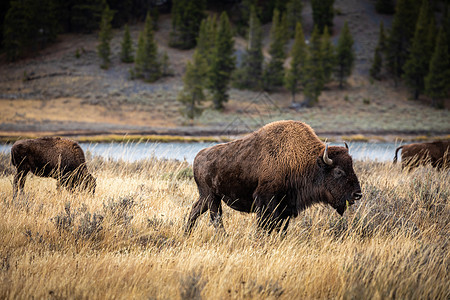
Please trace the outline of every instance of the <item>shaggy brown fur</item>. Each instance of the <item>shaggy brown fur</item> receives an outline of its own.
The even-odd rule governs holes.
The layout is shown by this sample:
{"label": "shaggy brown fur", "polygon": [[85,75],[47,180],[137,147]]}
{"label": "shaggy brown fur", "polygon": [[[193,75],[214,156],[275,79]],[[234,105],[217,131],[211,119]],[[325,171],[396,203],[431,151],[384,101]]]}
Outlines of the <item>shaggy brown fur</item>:
{"label": "shaggy brown fur", "polygon": [[279,121],[267,125],[255,132],[235,141],[206,148],[199,152],[194,161],[194,176],[199,192],[199,200],[193,205],[185,231],[190,232],[197,218],[209,209],[212,222],[217,228],[223,228],[221,219],[222,211],[221,200],[233,209],[244,212],[257,212],[258,226],[270,230],[279,230],[282,222],[286,221],[283,230],[287,228],[290,217],[294,217],[305,208],[315,203],[327,203],[336,209],[338,213],[343,214],[346,208],[346,200],[351,204],[362,197],[359,182],[354,172],[351,159],[345,147],[330,147],[327,154],[333,161],[331,166],[323,161],[323,155],[326,148],[309,126],[301,122],[293,121]]}
{"label": "shaggy brown fur", "polygon": [[399,150],[402,149],[402,169],[410,170],[421,165],[431,164],[434,167],[438,169],[445,168],[450,168],[450,141],[434,141],[436,142],[424,143],[418,143],[401,146],[397,148],[395,152],[395,156],[393,161],[394,165],[397,161],[397,155]]}
{"label": "shaggy brown fur", "polygon": [[18,192],[22,191],[26,180],[26,175],[30,172],[38,176],[45,177],[49,177],[57,179],[57,188],[63,186],[71,191],[77,186],[95,193],[96,182],[95,178],[90,174],[87,168],[84,153],[80,146],[74,141],[57,137],[46,137],[44,138],[19,140],[11,147],[11,162],[18,169],[13,181],[14,198]]}

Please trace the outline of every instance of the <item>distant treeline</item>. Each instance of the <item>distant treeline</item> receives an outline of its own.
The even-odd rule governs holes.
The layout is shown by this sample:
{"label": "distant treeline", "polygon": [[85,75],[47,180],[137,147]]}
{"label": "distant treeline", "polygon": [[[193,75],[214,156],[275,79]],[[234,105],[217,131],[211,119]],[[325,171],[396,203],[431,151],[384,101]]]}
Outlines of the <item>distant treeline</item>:
{"label": "distant treeline", "polygon": [[59,33],[89,33],[99,29],[102,11],[108,6],[115,13],[112,22],[112,27],[120,27],[126,23],[143,21],[149,10],[157,9],[163,12],[170,12],[172,1],[158,0],[56,0],[13,0],[1,2],[0,13],[1,34],[0,38],[2,49],[7,55],[7,60],[14,60],[27,54],[43,48],[55,40]]}
{"label": "distant treeline", "polygon": [[[157,30],[160,13],[170,13],[172,24],[169,39],[169,46],[180,49],[191,49],[196,47],[198,54],[187,68],[184,80],[186,86],[198,88],[186,91],[182,98],[195,112],[194,105],[204,99],[201,89],[209,89],[214,99],[216,108],[222,108],[227,99],[226,91],[231,80],[237,88],[273,91],[284,87],[291,92],[294,105],[296,93],[303,92],[306,106],[314,105],[325,85],[336,79],[342,89],[347,77],[351,75],[355,60],[355,48],[350,26],[346,19],[336,46],[331,42],[331,35],[335,32],[333,18],[340,13],[333,0],[310,0],[314,30],[306,33],[311,39],[306,43],[302,22],[302,12],[305,0],[128,0],[11,0],[0,3],[0,34],[1,50],[9,62],[35,53],[57,39],[58,33],[89,33],[99,30],[98,54],[102,60],[101,68],[108,68],[110,54],[111,28],[148,20],[144,34],[140,40],[134,58],[130,37],[124,38],[121,56],[123,62],[136,62],[132,77],[152,82],[169,73],[161,70],[168,62],[167,54],[159,54],[153,38],[153,30]],[[434,106],[443,107],[450,91],[450,0],[377,0],[373,2],[377,14],[393,14],[392,25],[385,30],[381,22],[378,43],[374,52],[370,76],[376,80],[393,79],[396,83],[403,82],[410,88],[415,99],[424,94],[431,99]],[[262,33],[261,24],[272,22],[268,53],[271,57],[267,60],[262,53]],[[238,62],[234,54],[234,38],[236,34],[247,39],[248,47]],[[292,59],[289,68],[284,68],[288,56]],[[290,47],[288,41],[293,39],[294,43]]]}
{"label": "distant treeline", "polygon": [[[197,1],[153,0],[12,0],[0,1],[0,41],[2,52],[6,52],[9,60],[13,60],[43,48],[55,40],[59,33],[89,33],[99,29],[102,11],[108,6],[114,13],[112,24],[113,28],[118,28],[126,24],[144,21],[147,11],[156,11],[160,13],[170,13],[174,2],[199,2]],[[271,21],[274,8],[285,9],[285,1],[277,0],[258,1],[238,0],[223,0],[219,1],[209,0],[201,0],[207,9],[219,12],[226,10],[234,17],[232,21],[239,23],[246,22],[247,16],[241,13],[241,6],[249,6],[244,2],[256,2],[259,8],[261,21],[265,23]]]}

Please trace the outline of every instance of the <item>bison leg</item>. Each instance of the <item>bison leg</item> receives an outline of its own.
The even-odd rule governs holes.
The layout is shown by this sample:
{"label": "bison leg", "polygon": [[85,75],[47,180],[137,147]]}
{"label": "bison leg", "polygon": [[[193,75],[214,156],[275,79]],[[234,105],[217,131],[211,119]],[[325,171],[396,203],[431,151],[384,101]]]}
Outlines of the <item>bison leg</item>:
{"label": "bison leg", "polygon": [[198,217],[200,216],[208,210],[208,197],[202,197],[200,196],[199,200],[193,204],[187,223],[185,229],[185,233],[188,234],[190,233]]}
{"label": "bison leg", "polygon": [[271,199],[264,199],[264,197],[261,197],[255,201],[257,208],[257,220],[258,228],[262,229],[266,231],[270,234],[274,230],[278,233],[281,229],[284,234],[288,228],[290,213],[286,210],[286,206],[283,201],[283,198],[272,197]]}
{"label": "bison leg", "polygon": [[13,199],[15,199],[18,193],[22,192],[23,191],[26,179],[26,177],[29,171],[28,169],[24,169],[20,170],[18,168],[16,175],[14,176],[13,187]]}
{"label": "bison leg", "polygon": [[221,199],[216,197],[214,197],[210,202],[209,206],[211,222],[216,229],[224,230],[222,219],[223,212],[222,211],[222,206]]}
{"label": "bison leg", "polygon": [[268,234],[271,234],[274,229],[278,234],[280,231],[284,234],[285,234],[289,225],[290,217],[287,215],[282,214],[280,215],[275,212],[270,212],[272,213],[266,212],[268,213],[258,213],[257,220],[258,224],[258,228],[262,229],[268,232]]}
{"label": "bison leg", "polygon": [[58,184],[60,188],[63,187],[68,191],[70,192],[74,192],[74,175],[70,172],[68,172],[58,176],[57,185],[58,188]]}
{"label": "bison leg", "polygon": [[58,179],[57,182],[56,189],[59,194],[61,192],[63,188],[70,192],[73,192],[73,189],[69,182],[68,182],[64,180]]}

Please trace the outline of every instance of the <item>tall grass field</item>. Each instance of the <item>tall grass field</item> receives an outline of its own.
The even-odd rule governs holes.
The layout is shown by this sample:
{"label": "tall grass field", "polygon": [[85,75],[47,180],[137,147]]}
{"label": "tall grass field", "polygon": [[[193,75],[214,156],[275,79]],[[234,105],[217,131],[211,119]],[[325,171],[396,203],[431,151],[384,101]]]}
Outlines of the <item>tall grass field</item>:
{"label": "tall grass field", "polygon": [[320,205],[310,207],[293,220],[285,236],[257,231],[255,215],[237,212],[225,206],[223,219],[226,233],[215,231],[206,213],[200,218],[191,235],[185,236],[183,229],[187,216],[198,195],[190,164],[184,162],[153,159],[135,162],[105,160],[99,157],[88,157],[88,167],[97,179],[96,196],[82,192],[56,191],[56,180],[29,175],[23,193],[13,201],[12,188],[13,171],[7,154],[0,156],[0,299],[450,299],[450,172],[421,167],[409,173],[402,172],[399,165],[369,161],[356,161],[354,165],[364,196],[341,217],[331,207]]}

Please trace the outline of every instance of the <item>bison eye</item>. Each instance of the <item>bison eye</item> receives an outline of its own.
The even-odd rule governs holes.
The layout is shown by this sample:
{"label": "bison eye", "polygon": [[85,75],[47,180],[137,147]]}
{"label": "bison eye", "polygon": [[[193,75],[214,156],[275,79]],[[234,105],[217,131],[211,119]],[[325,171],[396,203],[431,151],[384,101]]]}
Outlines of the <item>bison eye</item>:
{"label": "bison eye", "polygon": [[336,168],[334,169],[333,170],[333,175],[335,178],[339,178],[345,176],[345,172],[341,169],[340,168]]}

